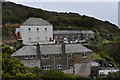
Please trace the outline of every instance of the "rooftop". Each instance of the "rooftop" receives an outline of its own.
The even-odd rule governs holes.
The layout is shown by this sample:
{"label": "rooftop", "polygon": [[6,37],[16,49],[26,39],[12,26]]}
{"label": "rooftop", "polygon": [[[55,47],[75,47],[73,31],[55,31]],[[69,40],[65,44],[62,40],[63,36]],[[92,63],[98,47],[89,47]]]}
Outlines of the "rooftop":
{"label": "rooftop", "polygon": [[53,34],[73,34],[82,33],[80,31],[76,30],[70,30],[68,31],[54,31]]}
{"label": "rooftop", "polygon": [[[52,45],[54,44],[50,45],[51,44],[47,45],[40,45],[40,50],[41,54],[62,54],[62,51],[61,44]],[[91,52],[93,51],[80,44],[65,44],[65,53],[76,53],[87,52]],[[11,55],[12,56],[19,56],[32,55],[36,55],[36,48],[37,50],[36,46],[25,46],[23,47]]]}
{"label": "rooftop", "polygon": [[90,30],[88,31],[89,30],[85,30],[80,32],[83,34],[94,34],[94,32]]}
{"label": "rooftop", "polygon": [[22,25],[23,26],[45,26],[52,25],[50,23],[41,18],[30,18],[26,20]]}

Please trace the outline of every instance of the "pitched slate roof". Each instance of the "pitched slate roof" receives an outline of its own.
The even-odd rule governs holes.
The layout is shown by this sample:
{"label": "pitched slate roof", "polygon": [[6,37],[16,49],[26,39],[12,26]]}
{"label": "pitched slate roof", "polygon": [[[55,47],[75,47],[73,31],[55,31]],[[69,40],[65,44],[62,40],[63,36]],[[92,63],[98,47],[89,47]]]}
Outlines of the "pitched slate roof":
{"label": "pitched slate roof", "polygon": [[18,56],[31,55],[36,55],[36,46],[25,46],[21,48],[11,55],[12,56]]}
{"label": "pitched slate roof", "polygon": [[[57,45],[42,45],[40,46],[40,50],[41,54],[62,54],[62,49],[60,44],[55,44]],[[65,53],[76,53],[87,52],[91,52],[93,51],[80,44],[65,44]],[[11,55],[12,56],[19,56],[32,55],[36,55],[36,46],[25,46],[23,47]]]}
{"label": "pitched slate roof", "polygon": [[82,34],[94,34],[94,32],[92,31],[84,30],[86,31],[81,31]]}
{"label": "pitched slate roof", "polygon": [[52,25],[50,23],[41,18],[30,18],[26,20],[22,25],[23,26],[45,26]]}
{"label": "pitched slate roof", "polygon": [[53,34],[78,34],[82,32],[75,30],[71,30],[69,31],[53,31]]}

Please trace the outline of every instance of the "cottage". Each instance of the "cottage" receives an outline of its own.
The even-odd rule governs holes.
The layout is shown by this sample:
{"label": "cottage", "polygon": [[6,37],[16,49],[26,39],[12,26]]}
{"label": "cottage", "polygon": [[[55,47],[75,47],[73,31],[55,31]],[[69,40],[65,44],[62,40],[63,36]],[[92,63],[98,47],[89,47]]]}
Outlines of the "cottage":
{"label": "cottage", "polygon": [[68,70],[73,69],[71,70],[72,72],[70,73],[73,73],[77,75],[89,76],[88,75],[90,74],[90,70],[91,66],[90,68],[91,58],[91,52],[93,52],[89,49],[80,44],[48,44],[46,45],[29,46],[25,46],[20,49],[11,55],[12,57],[16,57],[20,59],[20,60],[25,63],[24,64],[25,66],[32,67],[37,66],[44,70],[54,69],[66,72],[66,70]]}
{"label": "cottage", "polygon": [[51,24],[44,20],[40,18],[30,18],[24,22],[20,27],[16,29],[16,34],[18,38],[18,40],[22,40],[23,42],[23,44],[30,45],[32,45],[36,43],[44,44],[45,43],[49,43],[53,41],[53,26]]}
{"label": "cottage", "polygon": [[63,31],[53,31],[53,36],[55,40],[55,41],[59,43],[63,41],[67,41],[71,43],[84,42],[82,41],[90,42],[92,37],[93,39],[94,37],[94,32],[89,30],[90,31],[84,30],[86,31],[71,30],[65,31],[61,30]]}
{"label": "cottage", "polygon": [[94,32],[90,30],[83,30],[85,31],[81,31],[82,36],[82,40],[87,40],[85,41],[90,42],[92,37],[93,39],[94,37]]}
{"label": "cottage", "polygon": [[56,42],[60,42],[64,40],[69,41],[67,42],[74,41],[80,41],[81,39],[81,32],[76,30],[71,30],[67,31],[54,31],[53,34],[54,38]]}

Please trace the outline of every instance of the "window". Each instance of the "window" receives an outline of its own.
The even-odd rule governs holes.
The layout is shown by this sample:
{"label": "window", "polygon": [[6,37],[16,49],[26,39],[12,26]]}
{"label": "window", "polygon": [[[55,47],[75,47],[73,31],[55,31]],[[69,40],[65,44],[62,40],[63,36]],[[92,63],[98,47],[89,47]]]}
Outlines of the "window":
{"label": "window", "polygon": [[51,65],[46,65],[48,66],[42,66],[42,69],[45,70],[50,70],[51,69]]}
{"label": "window", "polygon": [[44,29],[47,30],[47,28]]}
{"label": "window", "polygon": [[48,39],[48,37],[45,37],[45,41],[49,40]]}
{"label": "window", "polygon": [[69,54],[68,56],[69,58],[73,57],[73,54]]}
{"label": "window", "polygon": [[37,37],[37,42],[39,42],[39,37]]}
{"label": "window", "polygon": [[64,38],[62,37],[64,36],[60,36],[60,39]]}
{"label": "window", "polygon": [[37,28],[37,32],[39,29],[40,28]]}
{"label": "window", "polygon": [[42,59],[49,59],[49,56],[47,55],[42,55]]}
{"label": "window", "polygon": [[73,64],[69,64],[68,68],[70,69],[73,68]]}
{"label": "window", "polygon": [[83,58],[86,58],[87,56],[86,52],[85,54],[84,52],[82,55]]}
{"label": "window", "polygon": [[57,54],[57,58],[61,58],[61,54]]}
{"label": "window", "polygon": [[31,55],[30,58],[31,59],[35,59],[35,55]]}
{"label": "window", "polygon": [[57,65],[57,69],[62,69],[62,65]]}
{"label": "window", "polygon": [[32,29],[28,28],[29,31]]}
{"label": "window", "polygon": [[57,39],[57,36],[53,37],[56,39]]}
{"label": "window", "polygon": [[31,42],[31,38],[29,38],[28,41]]}
{"label": "window", "polygon": [[31,33],[31,29],[29,27],[28,29],[28,33]]}
{"label": "window", "polygon": [[24,59],[28,59],[28,56],[25,56]]}
{"label": "window", "polygon": [[39,28],[37,28],[37,33],[39,33]]}

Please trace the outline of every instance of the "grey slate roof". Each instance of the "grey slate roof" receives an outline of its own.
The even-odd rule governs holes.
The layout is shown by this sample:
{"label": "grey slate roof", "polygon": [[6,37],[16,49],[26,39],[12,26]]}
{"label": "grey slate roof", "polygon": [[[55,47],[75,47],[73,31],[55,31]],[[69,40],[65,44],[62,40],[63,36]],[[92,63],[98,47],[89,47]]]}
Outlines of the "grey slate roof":
{"label": "grey slate roof", "polygon": [[[61,54],[62,52],[61,45],[59,44],[55,44],[57,45],[42,45],[40,46],[40,50],[41,54]],[[76,53],[87,52],[91,52],[93,51],[80,44],[65,44],[65,53]],[[11,55],[12,56],[19,56],[32,55],[36,55],[36,46],[25,46],[23,47]]]}
{"label": "grey slate roof", "polygon": [[11,55],[12,56],[18,56],[31,55],[36,55],[36,46],[25,46],[21,48]]}
{"label": "grey slate roof", "polygon": [[71,30],[69,31],[53,31],[53,34],[78,34],[82,32],[75,30]]}
{"label": "grey slate roof", "polygon": [[25,21],[22,25],[23,26],[45,26],[52,25],[50,23],[41,18],[29,18],[29,19]]}
{"label": "grey slate roof", "polygon": [[81,31],[82,34],[94,34],[94,32],[92,31],[84,30],[86,31]]}

